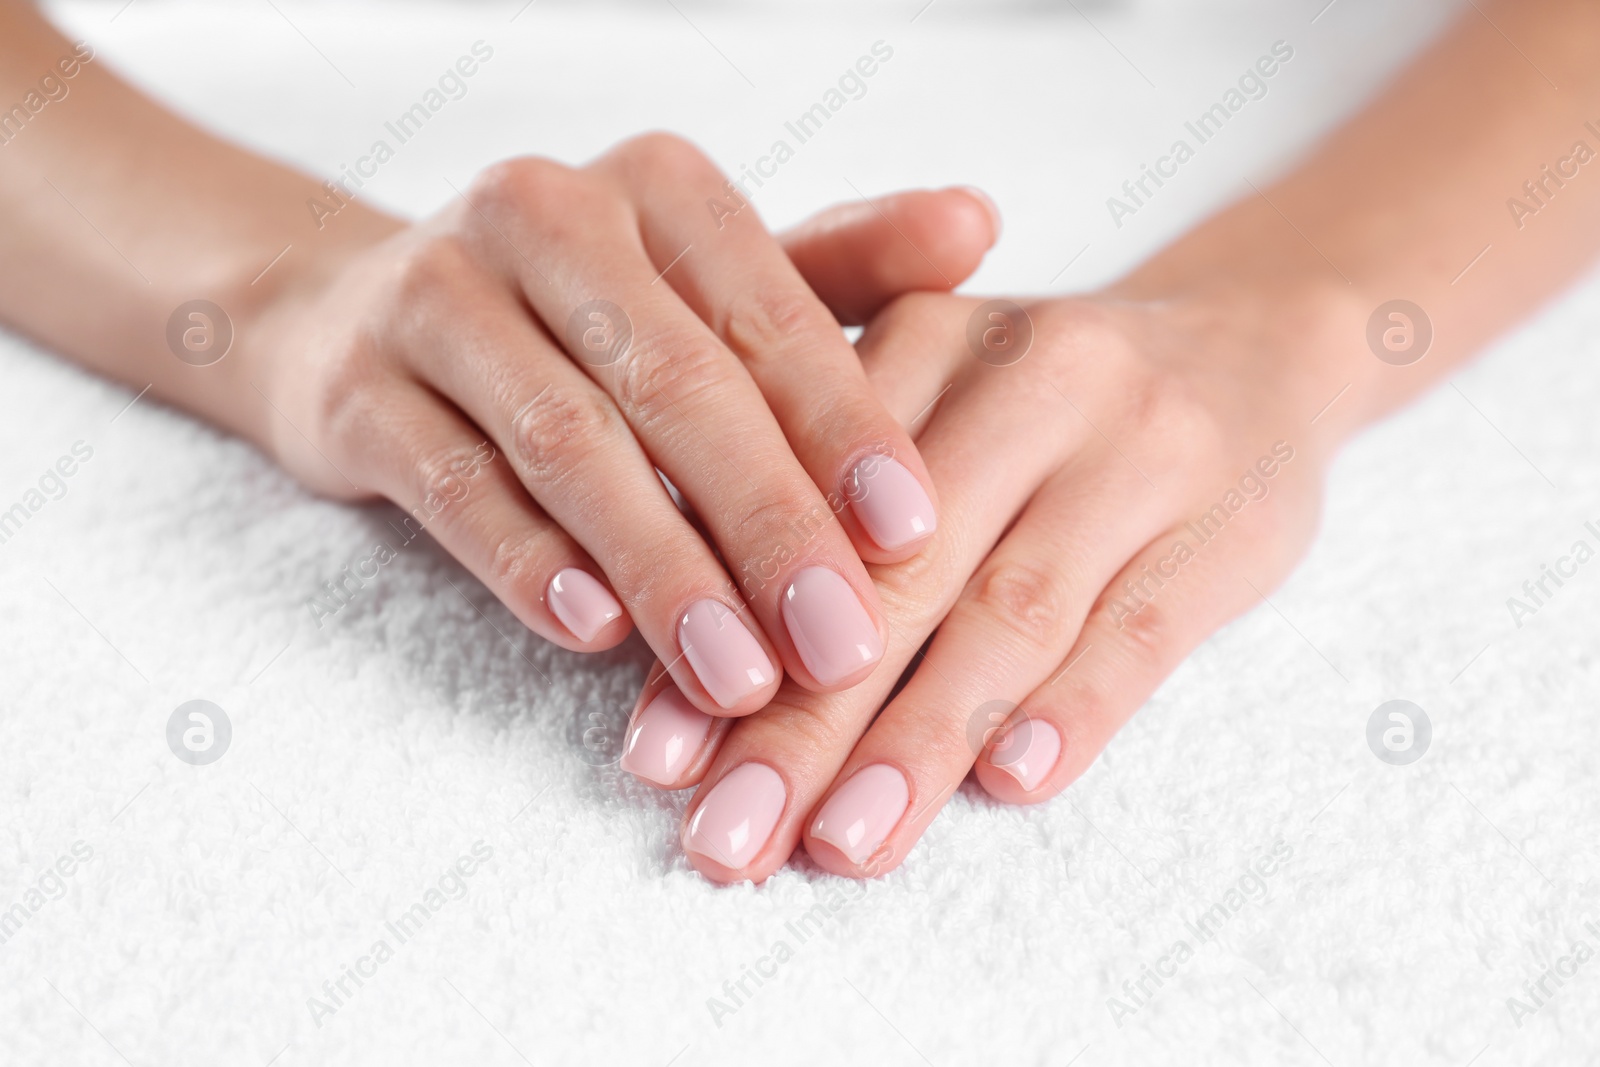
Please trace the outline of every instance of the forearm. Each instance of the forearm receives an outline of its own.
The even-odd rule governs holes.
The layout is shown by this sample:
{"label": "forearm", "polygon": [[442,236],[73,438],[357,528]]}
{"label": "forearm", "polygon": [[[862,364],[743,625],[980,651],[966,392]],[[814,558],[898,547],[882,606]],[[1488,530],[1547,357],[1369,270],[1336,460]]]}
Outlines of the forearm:
{"label": "forearm", "polygon": [[[166,342],[167,319],[179,305],[196,298],[213,301],[242,329],[291,287],[314,284],[321,264],[339,260],[342,249],[368,243],[398,224],[355,204],[319,230],[306,209],[308,199],[326,196],[318,181],[216,139],[129,86],[96,59],[57,65],[76,50],[27,3],[0,0],[0,107],[23,106],[0,130],[0,214],[6,239],[0,247],[0,317],[10,326],[109,375],[199,412],[260,441],[261,428],[244,367],[226,359],[202,372],[176,358]],[[293,246],[272,271],[261,273],[286,246]],[[25,104],[30,93],[46,104],[34,113]]]}
{"label": "forearm", "polygon": [[[1460,21],[1390,87],[1285,177],[1218,214],[1114,287],[1114,294],[1140,299],[1204,293],[1281,323],[1287,374],[1309,382],[1303,404],[1351,386],[1320,422],[1342,434],[1384,414],[1445,376],[1495,335],[1522,319],[1591,263],[1600,244],[1600,66],[1592,59],[1600,34],[1600,5],[1579,0],[1483,3],[1466,11]],[[1433,339],[1424,359],[1400,367],[1375,358],[1366,341],[1367,321],[1379,306],[1398,297],[1416,303],[1431,321]]]}

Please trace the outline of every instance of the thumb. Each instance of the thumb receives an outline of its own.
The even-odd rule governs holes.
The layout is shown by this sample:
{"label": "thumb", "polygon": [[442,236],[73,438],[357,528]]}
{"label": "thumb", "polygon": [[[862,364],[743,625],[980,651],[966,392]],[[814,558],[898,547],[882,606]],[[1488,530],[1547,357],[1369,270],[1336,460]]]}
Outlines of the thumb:
{"label": "thumb", "polygon": [[954,187],[941,190],[919,190],[892,194],[867,202],[859,201],[834,205],[778,236],[780,242],[807,283],[843,325],[861,324],[893,298],[912,291],[949,291],[972,275],[1000,234],[1000,212],[988,196],[971,187]]}

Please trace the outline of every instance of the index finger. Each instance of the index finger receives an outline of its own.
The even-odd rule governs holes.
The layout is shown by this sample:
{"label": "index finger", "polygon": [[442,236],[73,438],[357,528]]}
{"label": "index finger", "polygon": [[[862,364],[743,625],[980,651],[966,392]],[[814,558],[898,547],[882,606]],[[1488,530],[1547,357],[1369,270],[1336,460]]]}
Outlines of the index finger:
{"label": "index finger", "polygon": [[[808,286],[776,238],[767,231],[749,200],[689,145],[666,151],[619,150],[601,164],[614,171],[640,209],[639,229],[653,260],[673,263],[664,276],[684,301],[744,363],[799,461],[827,499],[864,562],[893,563],[915,554],[934,535],[938,514],[931,480],[911,437],[874,395],[855,351],[830,312]],[[759,575],[735,575],[746,589]]]}

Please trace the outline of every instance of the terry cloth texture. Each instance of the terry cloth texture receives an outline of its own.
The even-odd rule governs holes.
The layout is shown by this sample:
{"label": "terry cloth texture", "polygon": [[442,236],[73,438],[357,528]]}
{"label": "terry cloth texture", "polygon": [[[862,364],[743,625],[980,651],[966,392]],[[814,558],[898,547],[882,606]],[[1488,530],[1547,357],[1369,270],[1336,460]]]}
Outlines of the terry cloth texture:
{"label": "terry cloth texture", "polygon": [[[0,549],[0,1063],[11,1064],[1017,1064],[1582,1064],[1600,1045],[1597,878],[1600,562],[1585,564],[1519,629],[1505,602],[1600,525],[1600,277],[1582,283],[1448,384],[1355,443],[1335,465],[1320,539],[1291,581],[1184,663],[1068,795],[1024,811],[963,786],[901,869],[864,887],[823,875],[802,857],[760,887],[713,888],[690,869],[676,839],[685,796],[663,795],[581,756],[585,709],[630,704],[647,660],[640,644],[585,659],[541,643],[425,537],[398,552],[341,612],[317,625],[306,601],[385,538],[399,511],[316,500],[248,446],[11,337],[0,340],[0,509],[41,498]],[[793,12],[681,5],[627,9],[499,5],[199,4],[120,1],[60,9],[99,56],[211,125],[324,174],[355,166],[384,137],[395,150],[358,194],[409,214],[437,209],[491,160],[532,151],[579,163],[633,132],[664,126],[692,137],[734,175],[755,163],[880,40],[894,53],[755,193],[768,223],[787,224],[819,204],[906,186],[983,185],[1006,211],[1005,236],[972,291],[1071,291],[1109,278],[1285,162],[1382,84],[1454,11],[1359,0],[1207,5],[1009,5],[1002,16],[951,1]],[[1106,203],[1280,40],[1294,57],[1119,228]],[[1369,715],[1390,698],[1415,701],[1432,722],[1428,753],[1409,767],[1380,763],[1366,743]],[[199,698],[224,708],[233,732],[226,754],[206,767],[176,760],[166,735],[175,708]],[[494,54],[403,143],[387,131],[480,39]],[[289,257],[319,239],[311,214]],[[1474,245],[1516,240],[1511,220]],[[45,474],[75,456],[61,489]]]}

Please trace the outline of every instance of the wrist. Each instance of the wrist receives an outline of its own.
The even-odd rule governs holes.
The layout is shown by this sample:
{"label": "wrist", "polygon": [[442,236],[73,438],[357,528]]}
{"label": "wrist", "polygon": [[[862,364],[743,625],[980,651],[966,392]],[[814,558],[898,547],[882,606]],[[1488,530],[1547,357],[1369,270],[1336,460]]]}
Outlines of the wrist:
{"label": "wrist", "polygon": [[1367,322],[1382,299],[1374,299],[1340,274],[1292,232],[1274,215],[1271,221],[1236,207],[1151,259],[1105,291],[1104,298],[1143,307],[1166,339],[1162,346],[1184,374],[1222,393],[1217,402],[1245,409],[1240,414],[1270,419],[1280,433],[1291,434],[1320,454],[1330,457],[1345,440],[1387,410],[1396,367],[1379,360],[1367,343]]}
{"label": "wrist", "polygon": [[234,333],[234,349],[219,368],[226,366],[225,412],[211,412],[213,417],[275,456],[285,430],[282,424],[283,393],[295,383],[279,381],[281,370],[296,365],[292,357],[297,347],[309,343],[319,319],[317,308],[356,260],[406,226],[402,220],[353,204],[342,214],[338,224],[292,245],[279,261],[247,278],[242,271],[221,289],[222,303]]}

